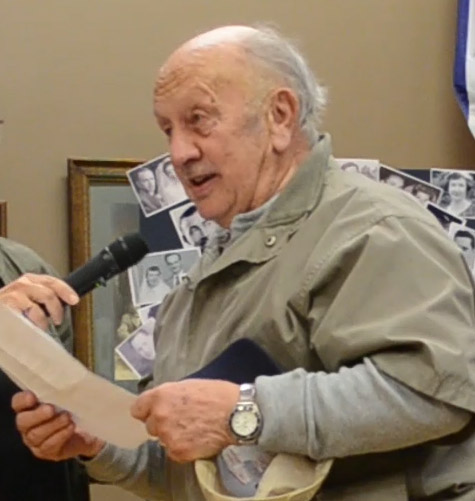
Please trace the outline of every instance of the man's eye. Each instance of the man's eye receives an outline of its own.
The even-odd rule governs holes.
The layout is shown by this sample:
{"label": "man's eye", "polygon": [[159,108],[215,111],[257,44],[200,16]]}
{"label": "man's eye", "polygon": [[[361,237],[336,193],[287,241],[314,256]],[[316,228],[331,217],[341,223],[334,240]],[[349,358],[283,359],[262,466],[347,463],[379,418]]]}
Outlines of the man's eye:
{"label": "man's eye", "polygon": [[191,119],[190,121],[192,125],[198,125],[204,120],[204,116],[202,114],[198,113],[194,113],[193,115],[192,113]]}

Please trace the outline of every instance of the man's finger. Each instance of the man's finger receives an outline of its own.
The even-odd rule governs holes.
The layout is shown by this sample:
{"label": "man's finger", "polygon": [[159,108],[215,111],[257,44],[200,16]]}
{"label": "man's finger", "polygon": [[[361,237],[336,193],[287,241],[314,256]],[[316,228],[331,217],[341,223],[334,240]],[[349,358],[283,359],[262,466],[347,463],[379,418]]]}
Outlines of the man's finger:
{"label": "man's finger", "polygon": [[148,390],[139,396],[135,401],[130,410],[132,417],[142,421],[146,421],[150,414],[152,405],[156,397],[156,396],[153,390]]}
{"label": "man's finger", "polygon": [[29,307],[23,310],[22,311],[23,315],[31,321],[35,325],[39,327],[43,330],[47,330],[49,326],[49,318],[42,307],[35,303],[31,303]]}
{"label": "man's finger", "polygon": [[36,396],[32,392],[28,391],[22,391],[13,395],[11,403],[13,410],[17,413],[34,408],[38,403]]}
{"label": "man's finger", "polygon": [[55,415],[55,411],[53,406],[49,405],[40,405],[40,406],[31,410],[26,410],[21,412],[17,414],[16,419],[16,423],[18,430],[22,433],[27,433],[31,429],[39,426],[46,422],[50,421]]}
{"label": "man's finger", "polygon": [[75,432],[75,427],[74,423],[71,423],[48,438],[39,446],[31,446],[30,448],[34,454],[36,456],[42,459],[57,461],[69,458],[62,452],[65,445],[73,436]]}
{"label": "man's finger", "polygon": [[79,297],[75,291],[65,282],[58,278],[47,275],[27,274],[23,275],[23,276],[33,283],[34,283],[53,290],[56,295],[65,303],[71,305],[75,305],[79,301]]}
{"label": "man's finger", "polygon": [[39,447],[46,442],[49,438],[54,436],[61,430],[73,424],[70,416],[66,413],[61,413],[45,423],[30,429],[23,434],[24,442],[31,447]]}

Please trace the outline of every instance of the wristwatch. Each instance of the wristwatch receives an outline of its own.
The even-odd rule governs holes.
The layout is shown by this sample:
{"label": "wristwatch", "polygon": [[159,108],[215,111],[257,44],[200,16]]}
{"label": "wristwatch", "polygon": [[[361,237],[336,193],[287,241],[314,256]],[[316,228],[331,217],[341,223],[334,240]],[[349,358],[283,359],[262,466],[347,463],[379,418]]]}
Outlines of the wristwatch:
{"label": "wristwatch", "polygon": [[239,445],[243,445],[256,444],[262,430],[263,422],[261,413],[255,399],[256,391],[255,384],[240,384],[240,398],[230,416],[229,421],[229,425],[231,432],[236,439]]}

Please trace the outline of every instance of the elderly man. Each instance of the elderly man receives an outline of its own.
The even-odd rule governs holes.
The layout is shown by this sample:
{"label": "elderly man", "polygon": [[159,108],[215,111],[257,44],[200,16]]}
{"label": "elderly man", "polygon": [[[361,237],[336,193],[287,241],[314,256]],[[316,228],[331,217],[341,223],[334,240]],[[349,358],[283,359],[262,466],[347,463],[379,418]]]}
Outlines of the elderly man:
{"label": "elderly man", "polygon": [[[213,457],[232,444],[257,444],[266,451],[336,461],[317,498],[339,500],[475,499],[475,464],[470,440],[475,400],[473,285],[458,251],[431,215],[398,190],[340,171],[331,155],[330,139],[316,130],[326,96],[298,51],[273,31],[239,26],[219,28],[194,38],[175,51],[160,70],[155,90],[155,116],[168,138],[172,161],[180,180],[203,218],[216,221],[222,228],[189,277],[189,282],[172,291],[161,306],[156,335],[155,387],[139,396],[131,411],[161,443],[149,442],[136,451],[124,451],[79,432],[66,414],[56,414],[51,406],[39,405],[28,391],[14,396],[13,404],[24,440],[37,456],[56,460],[81,454],[92,477],[119,485],[149,499],[203,500],[191,462],[198,458]],[[226,381],[181,380],[213,359],[233,341],[247,337],[257,342],[285,371],[279,376],[258,376],[253,387],[242,387]]]}

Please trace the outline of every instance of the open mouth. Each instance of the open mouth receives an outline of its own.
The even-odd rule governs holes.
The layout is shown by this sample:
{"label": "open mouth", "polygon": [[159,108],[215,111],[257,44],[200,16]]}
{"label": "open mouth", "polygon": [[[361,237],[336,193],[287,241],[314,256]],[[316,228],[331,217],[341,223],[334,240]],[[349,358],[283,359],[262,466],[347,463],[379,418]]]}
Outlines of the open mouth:
{"label": "open mouth", "polygon": [[215,174],[207,174],[205,175],[193,177],[190,181],[191,185],[195,187],[199,187],[201,186],[211,179],[215,177]]}

